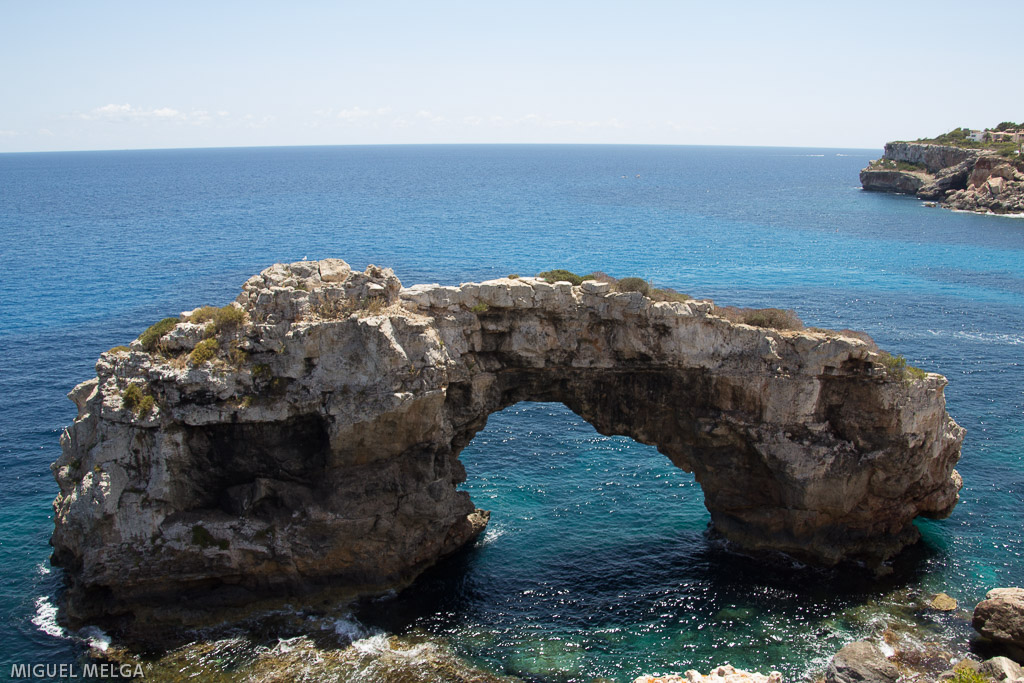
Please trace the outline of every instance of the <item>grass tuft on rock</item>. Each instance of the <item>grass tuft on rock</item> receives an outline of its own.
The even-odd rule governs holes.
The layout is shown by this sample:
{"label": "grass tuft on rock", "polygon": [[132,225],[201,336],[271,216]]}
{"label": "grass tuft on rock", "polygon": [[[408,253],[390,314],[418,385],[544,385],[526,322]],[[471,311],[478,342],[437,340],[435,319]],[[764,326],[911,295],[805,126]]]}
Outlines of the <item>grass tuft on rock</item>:
{"label": "grass tuft on rock", "polygon": [[638,292],[645,296],[649,294],[652,288],[649,282],[639,277],[627,277],[615,281],[612,285],[612,289],[619,292]]}
{"label": "grass tuft on rock", "polygon": [[740,323],[765,328],[780,330],[804,330],[804,324],[793,310],[772,308],[757,309],[725,306],[715,308],[715,313],[734,323]]}
{"label": "grass tuft on rock", "polygon": [[569,282],[575,286],[580,285],[585,279],[594,279],[590,276],[580,276],[570,271],[563,269],[555,269],[542,272],[536,275],[549,283],[553,283],[563,281]]}
{"label": "grass tuft on rock", "polygon": [[908,383],[911,381],[923,379],[928,376],[928,372],[913,366],[908,363],[904,356],[900,355],[892,355],[886,352],[881,352],[879,359],[889,377],[893,379]]}
{"label": "grass tuft on rock", "polygon": [[200,341],[189,354],[189,361],[192,366],[196,367],[215,358],[219,350],[219,343],[216,339],[212,338]]}
{"label": "grass tuft on rock", "polygon": [[122,402],[124,407],[138,417],[142,418],[148,415],[152,411],[155,406],[155,400],[153,396],[145,393],[140,385],[136,384],[129,384],[122,393]]}
{"label": "grass tuft on rock", "polygon": [[189,322],[196,323],[202,323],[207,322],[212,323],[215,333],[229,334],[235,332],[247,322],[247,313],[241,308],[230,304],[222,307],[204,306],[197,309],[189,316]]}
{"label": "grass tuft on rock", "polygon": [[143,347],[147,352],[151,352],[155,351],[161,338],[177,325],[180,320],[176,317],[169,317],[161,320],[147,328],[138,338]]}

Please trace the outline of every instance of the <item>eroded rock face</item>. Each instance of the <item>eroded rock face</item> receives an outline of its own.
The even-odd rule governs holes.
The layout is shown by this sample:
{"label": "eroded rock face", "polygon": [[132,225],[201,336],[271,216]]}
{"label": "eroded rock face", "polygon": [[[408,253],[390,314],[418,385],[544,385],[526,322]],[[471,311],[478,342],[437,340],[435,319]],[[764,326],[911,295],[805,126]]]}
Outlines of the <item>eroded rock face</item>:
{"label": "eroded rock face", "polygon": [[922,143],[904,142],[890,142],[885,145],[884,152],[884,158],[923,166],[930,173],[934,174],[947,167],[952,167],[969,160],[975,160],[978,156],[978,152],[974,150],[952,146]]}
{"label": "eroded rock face", "polygon": [[[736,324],[715,315],[711,302],[654,302],[638,293],[610,293],[607,283],[551,284],[531,278],[403,289],[391,271],[373,267],[355,273],[341,260],[275,265],[247,281],[235,305],[245,312],[244,324],[216,332],[216,355],[200,363],[194,323],[180,322],[150,354],[136,340],[128,351],[102,354],[94,378],[71,392],[80,414],[62,438],[63,455],[52,467],[61,490],[55,502],[54,563],[64,567],[69,584],[64,614],[72,621],[145,613],[145,606],[211,593],[236,602],[330,586],[355,595],[401,586],[478,534],[488,520],[456,486],[466,477],[457,456],[495,411],[524,400],[562,402],[605,434],[620,434],[657,447],[678,466],[696,474],[715,528],[744,549],[780,551],[824,565],[859,559],[876,566],[919,537],[912,518],[948,515],[957,501],[960,480],[954,469],[964,431],[945,413],[942,376],[909,379],[890,376],[865,342],[826,332],[787,332]],[[131,384],[154,401],[150,411],[125,394]]]}
{"label": "eroded rock face", "polygon": [[1011,587],[991,589],[986,595],[986,599],[980,602],[975,609],[972,622],[975,629],[984,636],[1003,646],[1009,647],[1016,658],[1024,660],[1024,588]]}

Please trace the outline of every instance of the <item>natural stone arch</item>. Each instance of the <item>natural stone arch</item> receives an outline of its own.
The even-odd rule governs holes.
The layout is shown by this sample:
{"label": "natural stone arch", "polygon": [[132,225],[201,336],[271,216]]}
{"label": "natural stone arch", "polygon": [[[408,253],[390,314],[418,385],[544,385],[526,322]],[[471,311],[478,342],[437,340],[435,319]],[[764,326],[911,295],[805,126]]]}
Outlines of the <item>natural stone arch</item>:
{"label": "natural stone arch", "polygon": [[[72,391],[80,415],[63,439],[64,452],[54,469],[62,490],[55,503],[54,561],[66,567],[70,585],[66,616],[89,619],[108,614],[135,614],[168,596],[220,587],[236,600],[332,587],[354,595],[405,585],[441,557],[463,546],[483,529],[488,517],[455,487],[466,478],[457,456],[495,411],[524,400],[562,402],[604,434],[624,435],[656,447],[700,482],[715,529],[744,549],[780,551],[827,566],[850,558],[878,566],[917,538],[914,516],[946,516],[956,503],[960,480],[954,469],[963,432],[945,413],[942,376],[894,377],[865,342],[833,333],[781,331],[733,323],[716,315],[711,302],[655,302],[638,293],[613,293],[600,283],[569,284],[519,278],[450,287],[423,285],[403,289],[388,269],[353,273],[341,260],[276,265],[247,281],[236,303],[248,314],[244,326],[219,331],[220,357],[194,366],[182,360],[208,330],[184,317],[150,353],[135,341],[130,351],[105,353],[96,366],[98,377]],[[154,411],[143,413],[126,405],[124,390],[131,383],[156,398]]]}

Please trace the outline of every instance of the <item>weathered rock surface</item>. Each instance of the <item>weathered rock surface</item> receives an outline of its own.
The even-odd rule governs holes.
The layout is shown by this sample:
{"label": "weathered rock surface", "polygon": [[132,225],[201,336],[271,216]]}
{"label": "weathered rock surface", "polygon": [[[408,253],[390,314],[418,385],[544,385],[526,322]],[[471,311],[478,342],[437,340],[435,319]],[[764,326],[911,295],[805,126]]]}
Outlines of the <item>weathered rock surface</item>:
{"label": "weathered rock surface", "polygon": [[681,675],[674,674],[660,675],[643,675],[636,678],[632,683],[782,683],[782,676],[779,672],[771,671],[768,675],[740,670],[727,664],[716,668],[706,675],[702,675],[698,670],[689,670]]}
{"label": "weathered rock surface", "polygon": [[[54,563],[64,567],[68,584],[63,613],[71,622],[148,615],[147,605],[166,615],[168,604],[237,602],[328,587],[361,595],[407,584],[425,569],[477,536],[488,520],[456,486],[466,475],[457,457],[494,411],[524,400],[562,402],[605,434],[622,434],[653,445],[700,482],[714,527],[742,549],[781,551],[825,566],[852,559],[877,566],[917,539],[915,516],[945,517],[957,502],[960,479],[954,470],[964,432],[945,412],[943,376],[893,377],[865,342],[834,333],[781,331],[728,322],[707,302],[654,302],[638,293],[609,293],[607,286],[504,279],[455,287],[419,285],[403,289],[392,271],[373,267],[355,273],[341,260],[274,265],[246,282],[235,306],[245,312],[243,324],[217,332],[214,358],[189,357],[189,349],[209,350],[185,319],[151,353],[134,341],[129,351],[102,354],[95,377],[70,392],[80,414],[62,438],[63,454],[52,467],[61,491],[55,501]],[[151,411],[125,397],[131,391],[154,399]]]}
{"label": "weathered rock surface", "polygon": [[984,636],[997,643],[1010,648],[1010,654],[1019,659],[1024,652],[1024,589],[1014,587],[1010,588],[997,588],[988,592],[985,599],[976,606],[972,623],[975,629]]}
{"label": "weathered rock surface", "polygon": [[[1012,161],[985,150],[977,150],[930,144],[898,142],[886,144],[884,156],[861,171],[860,180],[865,190],[910,194],[926,200],[940,200],[945,208],[986,213],[1009,214],[1024,213],[1024,161]],[[897,161],[917,165],[917,170],[895,168]]]}
{"label": "weathered rock surface", "polygon": [[953,669],[948,670],[939,675],[938,681],[946,681],[956,678],[959,671],[965,670],[975,672],[994,682],[1017,683],[1024,683],[1024,670],[1014,661],[1005,657],[994,657],[983,662],[979,662],[971,659],[964,659]]}
{"label": "weathered rock surface", "polygon": [[1012,660],[1006,657],[995,657],[983,662],[979,668],[981,673],[990,677],[996,681],[1008,681],[1012,683],[1024,679],[1024,671],[1021,666]]}
{"label": "weathered rock surface", "polygon": [[825,678],[826,683],[895,683],[899,677],[899,673],[895,665],[887,659],[883,653],[874,643],[867,641],[856,641],[845,646],[834,656],[828,667]]}
{"label": "weathered rock surface", "polygon": [[890,142],[885,145],[884,152],[884,158],[899,162],[903,162],[923,166],[927,172],[934,174],[945,168],[956,166],[966,161],[972,161],[978,157],[978,151],[953,146],[907,142]]}
{"label": "weathered rock surface", "polygon": [[900,194],[916,194],[924,185],[932,183],[932,177],[925,173],[886,169],[874,169],[869,167],[864,169],[860,172],[860,181],[864,190],[890,192]]}

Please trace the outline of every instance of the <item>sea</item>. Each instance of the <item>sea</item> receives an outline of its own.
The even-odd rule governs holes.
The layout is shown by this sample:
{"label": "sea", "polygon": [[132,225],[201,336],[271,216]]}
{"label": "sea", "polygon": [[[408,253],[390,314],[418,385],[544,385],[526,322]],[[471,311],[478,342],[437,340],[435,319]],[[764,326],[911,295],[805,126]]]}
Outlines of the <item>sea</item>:
{"label": "sea", "polygon": [[[477,667],[534,682],[629,681],[641,674],[704,670],[724,664],[811,681],[844,643],[866,637],[930,644],[961,658],[974,649],[970,612],[990,588],[1024,583],[1024,219],[949,212],[909,197],[864,192],[857,174],[881,150],[686,146],[434,145],[303,147],[1,154],[0,167],[0,676],[25,663],[75,664],[99,634],[68,632],[56,620],[63,573],[49,564],[55,484],[49,468],[60,452],[59,434],[76,416],[66,392],[91,376],[99,353],[130,341],[154,321],[203,304],[226,305],[248,277],[274,263],[340,256],[359,270],[371,264],[393,268],[403,283],[455,284],[558,268],[639,277],[722,305],[792,308],[808,326],[860,329],[915,366],[947,376],[947,410],[967,431],[959,466],[964,482],[960,503],[946,520],[919,520],[923,541],[900,556],[889,577],[879,578],[855,567],[823,571],[778,557],[743,555],[710,533],[700,485],[653,449],[623,437],[605,437],[559,403],[520,403],[494,415],[461,455],[469,476],[463,487],[492,518],[478,542],[425,574],[410,589],[352,607],[337,632],[360,636],[428,634]],[[956,598],[960,609],[941,613],[926,606],[939,591]]]}

